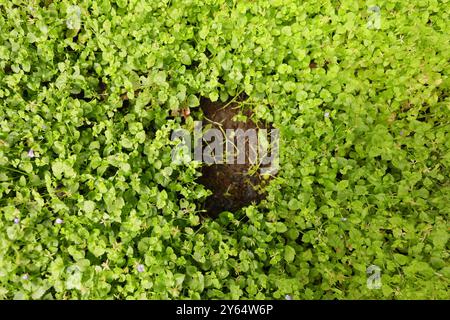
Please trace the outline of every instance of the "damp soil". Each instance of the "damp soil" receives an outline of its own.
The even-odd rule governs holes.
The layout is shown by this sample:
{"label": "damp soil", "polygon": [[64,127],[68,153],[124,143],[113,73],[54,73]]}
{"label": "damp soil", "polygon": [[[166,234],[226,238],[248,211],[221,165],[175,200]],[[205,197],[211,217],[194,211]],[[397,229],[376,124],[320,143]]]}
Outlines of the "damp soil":
{"label": "damp soil", "polygon": [[[221,212],[226,211],[234,212],[242,208],[251,204],[255,204],[265,198],[265,194],[262,189],[269,179],[265,179],[260,175],[259,170],[255,170],[249,158],[248,138],[245,143],[245,160],[244,164],[216,163],[210,165],[204,164],[201,171],[203,175],[199,178],[199,182],[212,191],[212,195],[207,198],[204,204],[204,208],[208,216],[213,217],[217,217]],[[209,125],[213,128],[219,129],[224,132],[227,129],[241,129],[245,131],[249,129],[271,129],[267,125],[260,122],[256,123],[250,119],[253,113],[250,108],[244,108],[240,102],[244,100],[244,96],[234,101],[222,102],[212,102],[208,99],[202,97],[200,107],[203,113],[203,127]],[[233,118],[238,115],[242,115],[246,116],[245,121]]]}

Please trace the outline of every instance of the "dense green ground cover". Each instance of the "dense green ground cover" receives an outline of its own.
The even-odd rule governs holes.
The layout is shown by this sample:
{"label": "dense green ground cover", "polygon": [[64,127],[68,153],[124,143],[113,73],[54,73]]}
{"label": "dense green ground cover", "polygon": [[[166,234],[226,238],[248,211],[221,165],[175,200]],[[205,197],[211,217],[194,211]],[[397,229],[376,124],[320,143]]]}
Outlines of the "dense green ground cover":
{"label": "dense green ground cover", "polygon": [[[287,294],[295,299],[368,298],[447,298],[450,274],[449,257],[450,142],[449,137],[449,0],[297,1],[155,0],[77,1],[41,1],[0,0],[0,298],[128,298],[223,298],[284,299]],[[190,107],[194,116],[201,96],[225,100],[244,91],[254,105],[255,117],[271,122],[281,133],[280,172],[269,184],[267,200],[234,213],[223,213],[219,219],[200,221],[198,208],[209,192],[196,182],[200,164],[177,165],[172,163],[170,134],[174,128],[192,128],[192,118],[171,117],[172,110]],[[377,265],[381,275],[381,289],[369,289],[367,267]]]}

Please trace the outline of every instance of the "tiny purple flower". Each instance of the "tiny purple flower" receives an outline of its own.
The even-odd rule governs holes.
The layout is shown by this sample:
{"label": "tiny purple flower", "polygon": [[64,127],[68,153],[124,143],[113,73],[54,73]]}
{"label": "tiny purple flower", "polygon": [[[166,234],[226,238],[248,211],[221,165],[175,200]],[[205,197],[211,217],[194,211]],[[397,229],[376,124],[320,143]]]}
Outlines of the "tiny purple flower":
{"label": "tiny purple flower", "polygon": [[64,221],[62,219],[58,218],[55,220],[56,225],[57,224],[62,224]]}
{"label": "tiny purple flower", "polygon": [[28,280],[29,278],[28,274],[24,274],[22,277],[23,280]]}
{"label": "tiny purple flower", "polygon": [[288,300],[292,300],[292,297],[289,295],[285,295],[285,299]]}
{"label": "tiny purple flower", "polygon": [[31,148],[28,152],[28,157],[33,158],[35,157],[34,150],[32,149]]}
{"label": "tiny purple flower", "polygon": [[16,217],[17,218],[14,218],[13,222],[14,220],[14,224],[19,224],[20,220],[20,219]]}
{"label": "tiny purple flower", "polygon": [[324,118],[329,118],[330,114],[329,112],[325,112],[324,116],[326,117]]}
{"label": "tiny purple flower", "polygon": [[137,267],[137,271],[141,273],[142,272],[144,272],[145,268],[144,270],[144,265],[140,264],[138,264]]}
{"label": "tiny purple flower", "polygon": [[403,136],[404,132],[402,129],[399,134],[402,136]]}

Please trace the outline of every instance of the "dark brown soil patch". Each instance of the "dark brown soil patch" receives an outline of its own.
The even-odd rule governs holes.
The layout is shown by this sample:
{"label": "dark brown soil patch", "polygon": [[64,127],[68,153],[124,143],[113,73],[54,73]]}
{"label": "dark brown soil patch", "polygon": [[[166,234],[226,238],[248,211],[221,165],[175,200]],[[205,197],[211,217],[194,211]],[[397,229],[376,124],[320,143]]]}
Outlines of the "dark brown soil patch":
{"label": "dark brown soil patch", "polygon": [[[212,195],[207,198],[205,202],[205,208],[209,217],[215,217],[220,213],[224,211],[234,212],[245,206],[258,202],[266,196],[261,189],[268,180],[261,177],[259,170],[254,170],[255,166],[249,161],[249,157],[248,138],[246,141],[245,164],[230,164],[226,163],[206,165],[205,163],[202,168],[202,175],[198,181],[207,188],[212,191]],[[208,99],[202,98],[200,106],[204,116],[203,127],[209,124],[214,128],[223,130],[230,129],[241,129],[245,131],[251,129],[265,128],[271,130],[267,126],[261,123],[256,123],[250,119],[252,112],[249,108],[245,109],[238,102],[212,102]],[[246,121],[236,121],[232,119],[237,115],[244,115],[247,117]]]}

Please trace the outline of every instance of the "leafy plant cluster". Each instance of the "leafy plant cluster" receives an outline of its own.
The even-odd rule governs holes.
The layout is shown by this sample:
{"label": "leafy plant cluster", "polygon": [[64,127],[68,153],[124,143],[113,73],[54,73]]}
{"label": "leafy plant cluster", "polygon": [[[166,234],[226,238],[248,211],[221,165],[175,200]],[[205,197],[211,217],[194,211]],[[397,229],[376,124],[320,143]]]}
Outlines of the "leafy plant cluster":
{"label": "leafy plant cluster", "polygon": [[[433,0],[401,1],[388,0],[310,1],[282,0],[266,1],[198,0],[92,0],[76,1],[1,0],[0,11],[0,298],[5,299],[248,299],[327,299],[372,298],[393,299],[420,298],[447,299],[450,274],[449,255],[450,144],[449,101],[449,2]],[[202,219],[199,210],[209,192],[197,182],[200,164],[176,165],[171,160],[171,131],[181,127],[190,128],[201,96],[224,101],[243,92],[249,96],[255,115],[281,130],[280,172],[267,186],[268,199],[237,212],[223,212],[218,219]],[[368,289],[366,269],[372,264],[381,268],[381,289]],[[379,6],[380,28],[367,27],[374,13],[369,6]],[[194,111],[186,120],[170,114],[185,107]]]}

